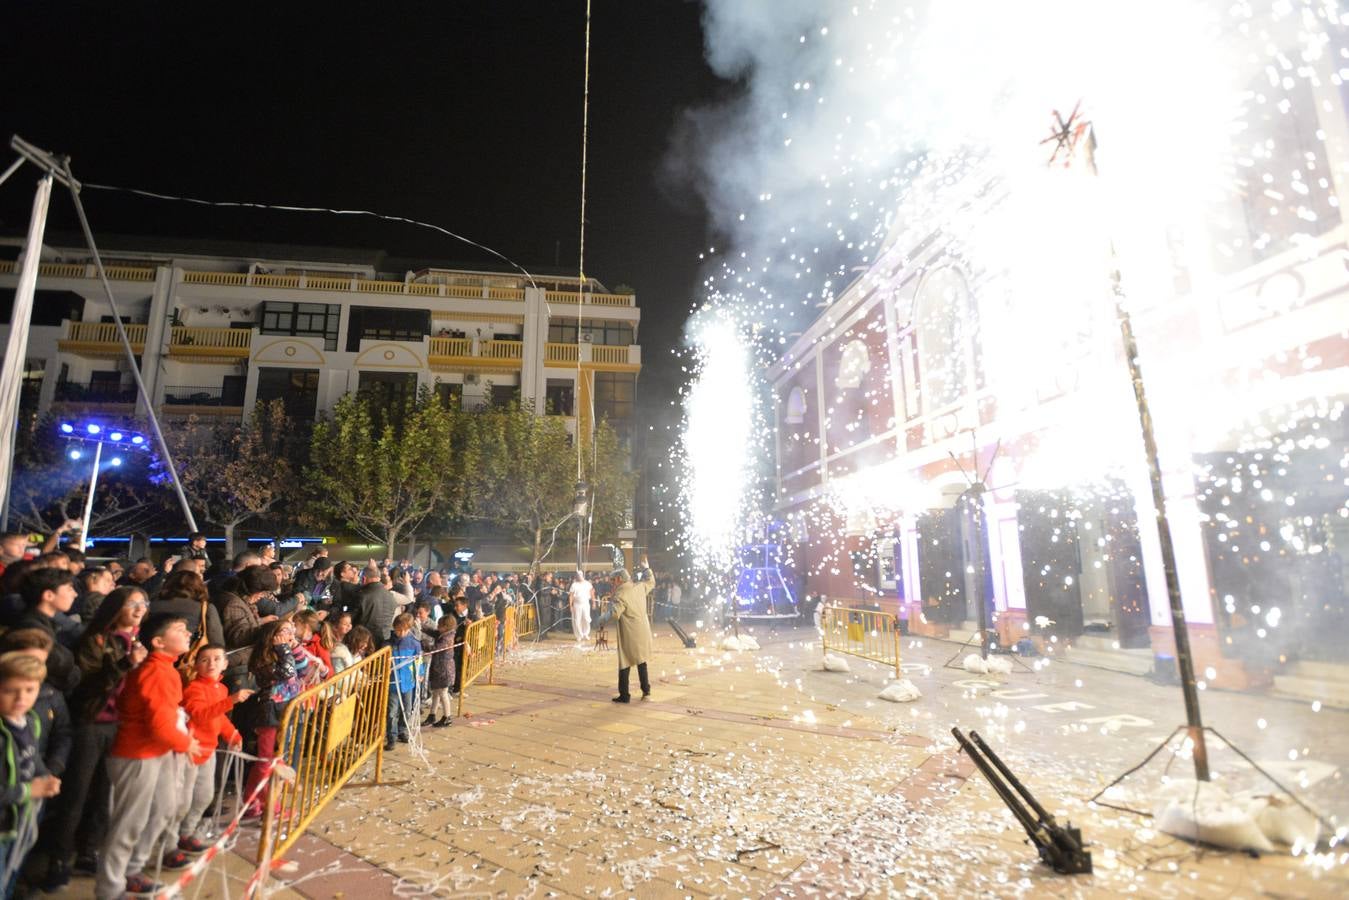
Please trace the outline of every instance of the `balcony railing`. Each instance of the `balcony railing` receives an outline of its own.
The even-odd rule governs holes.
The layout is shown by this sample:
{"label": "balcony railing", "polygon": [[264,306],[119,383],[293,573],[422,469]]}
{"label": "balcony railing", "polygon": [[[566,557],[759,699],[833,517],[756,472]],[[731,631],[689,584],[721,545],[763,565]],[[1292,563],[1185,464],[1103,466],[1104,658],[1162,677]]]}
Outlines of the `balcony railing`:
{"label": "balcony railing", "polygon": [[[95,355],[114,355],[122,351],[115,323],[89,322],[79,322],[69,321],[67,325],[65,337],[57,344],[62,352],[83,353]],[[123,324],[135,353],[139,354],[143,352],[147,326],[143,324]]]}
{"label": "balcony railing", "polygon": [[523,345],[522,341],[500,340],[487,340],[480,342],[480,355],[485,358],[503,360],[521,360],[523,356]]}
{"label": "balcony railing", "polygon": [[634,307],[636,298],[631,294],[601,294],[588,292],[584,293],[571,291],[550,291],[546,291],[546,298],[549,303],[565,304],[579,304],[583,302],[588,306],[615,307]]}
{"label": "balcony railing", "polygon": [[248,358],[251,345],[251,329],[237,328],[174,326],[170,333],[170,356],[182,356]]}
{"label": "balcony railing", "polygon": [[568,363],[575,364],[579,358],[579,348],[577,344],[556,343],[550,342],[545,345],[545,363]]}
{"label": "balcony railing", "polygon": [[437,283],[415,283],[364,278],[358,277],[313,276],[302,274],[253,274],[237,272],[184,271],[183,283],[187,284],[356,293],[438,297],[523,302],[525,290],[493,284],[485,277],[470,283],[441,284]]}
{"label": "balcony railing", "polygon": [[134,385],[124,387],[119,383],[104,381],[76,382],[68,381],[58,381],[55,390],[54,401],[59,402],[102,404],[135,404],[137,397],[137,391]]}
{"label": "balcony railing", "polygon": [[[97,278],[97,269],[93,264],[67,263],[40,263],[39,268],[39,277],[58,278]],[[153,281],[155,276],[155,267],[111,265],[104,268],[110,281],[136,281],[140,282]],[[13,261],[2,261],[0,265],[0,275],[16,273],[18,264]]]}
{"label": "balcony railing", "polygon": [[233,388],[227,393],[222,386],[165,386],[164,391],[164,406],[230,407],[235,408],[242,407],[244,402],[242,391]]}
{"label": "balcony railing", "polygon": [[631,360],[630,345],[617,346],[599,345],[592,345],[591,350],[591,361],[595,363],[616,364],[629,364]]}
{"label": "balcony railing", "polygon": [[471,340],[466,338],[431,337],[430,356],[437,357],[471,357]]}

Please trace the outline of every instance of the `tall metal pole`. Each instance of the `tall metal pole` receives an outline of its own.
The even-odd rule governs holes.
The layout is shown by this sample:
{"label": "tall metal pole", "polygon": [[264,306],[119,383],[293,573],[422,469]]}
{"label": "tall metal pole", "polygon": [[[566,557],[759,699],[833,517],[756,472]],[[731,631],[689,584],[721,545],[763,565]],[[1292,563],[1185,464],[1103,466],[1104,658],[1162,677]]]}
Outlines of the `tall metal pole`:
{"label": "tall metal pole", "polygon": [[103,444],[101,440],[95,443],[94,457],[88,492],[84,506],[80,544],[79,550],[86,550],[91,524],[92,512],[101,461],[101,452]]}
{"label": "tall metal pole", "polygon": [[[1168,518],[1158,451],[1131,319],[1126,307],[1118,256],[1112,240],[1110,247],[1111,290],[1122,339],[1125,359],[1134,393],[1149,475],[1176,650],[1176,659],[1182,686],[1187,719],[1187,732],[1192,743],[1196,780],[1210,781],[1207,751],[1191,648],[1179,580],[1173,540]],[[1094,176],[1099,174],[1093,157],[1096,144],[1094,132],[1088,130],[1085,155],[1089,171]]]}
{"label": "tall metal pole", "polygon": [[[8,523],[13,461],[16,446],[18,415],[30,322],[52,185],[52,176],[49,171],[38,181],[12,309],[3,365],[0,371],[0,526],[7,530]],[[6,173],[6,178],[14,169],[13,165]]]}
{"label": "tall metal pole", "polygon": [[113,315],[113,321],[127,357],[129,366],[140,397],[144,399],[147,416],[160,453],[190,530],[195,533],[198,528],[178,477],[172,456],[166,443],[150,396],[147,391],[137,362],[118,309],[114,295],[99,253],[80,198],[78,184],[71,173],[67,157],[62,164],[83,233],[93,259],[108,303]]}

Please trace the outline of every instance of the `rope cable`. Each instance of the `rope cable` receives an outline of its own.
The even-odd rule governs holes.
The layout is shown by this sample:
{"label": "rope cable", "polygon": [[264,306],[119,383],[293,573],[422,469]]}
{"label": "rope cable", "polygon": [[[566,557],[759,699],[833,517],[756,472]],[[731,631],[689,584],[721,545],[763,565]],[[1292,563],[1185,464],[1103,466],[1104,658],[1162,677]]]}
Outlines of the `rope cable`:
{"label": "rope cable", "polygon": [[404,216],[386,214],[368,210],[274,204],[254,201],[221,201],[167,194],[134,188],[85,182],[84,187],[107,191],[126,193],[148,198],[212,207],[229,208],[244,208],[291,212],[323,213],[351,216],[365,216],[386,221],[411,225],[431,230],[487,252],[523,274],[533,287],[538,287],[531,273],[521,265],[497,250],[441,226]]}

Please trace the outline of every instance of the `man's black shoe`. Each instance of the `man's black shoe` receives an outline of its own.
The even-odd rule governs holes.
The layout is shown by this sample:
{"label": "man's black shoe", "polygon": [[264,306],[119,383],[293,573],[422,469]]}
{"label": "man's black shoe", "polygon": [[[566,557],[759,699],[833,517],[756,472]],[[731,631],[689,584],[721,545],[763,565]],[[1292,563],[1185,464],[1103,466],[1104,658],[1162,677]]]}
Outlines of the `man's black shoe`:
{"label": "man's black shoe", "polygon": [[630,703],[630,696],[618,696],[613,698],[612,697],[612,702],[619,703]]}
{"label": "man's black shoe", "polygon": [[70,865],[66,862],[53,859],[50,864],[45,877],[40,886],[43,893],[52,893],[60,890],[70,883],[72,873]]}
{"label": "man's black shoe", "polygon": [[92,876],[96,875],[98,862],[96,856],[92,854],[77,854],[72,870],[75,875]]}
{"label": "man's black shoe", "polygon": [[642,693],[641,698],[642,701],[647,701],[651,699],[651,692],[647,691]]}

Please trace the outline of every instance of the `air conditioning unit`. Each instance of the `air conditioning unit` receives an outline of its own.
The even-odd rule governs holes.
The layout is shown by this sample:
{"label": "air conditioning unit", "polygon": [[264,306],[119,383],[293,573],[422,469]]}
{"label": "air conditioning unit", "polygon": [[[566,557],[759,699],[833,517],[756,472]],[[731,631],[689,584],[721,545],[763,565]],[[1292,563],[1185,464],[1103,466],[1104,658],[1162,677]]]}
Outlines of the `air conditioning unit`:
{"label": "air conditioning unit", "polygon": [[467,373],[463,377],[464,384],[468,384],[475,385],[479,383],[479,374]]}
{"label": "air conditioning unit", "polygon": [[583,343],[593,343],[593,331],[581,331],[579,334],[579,341]]}

